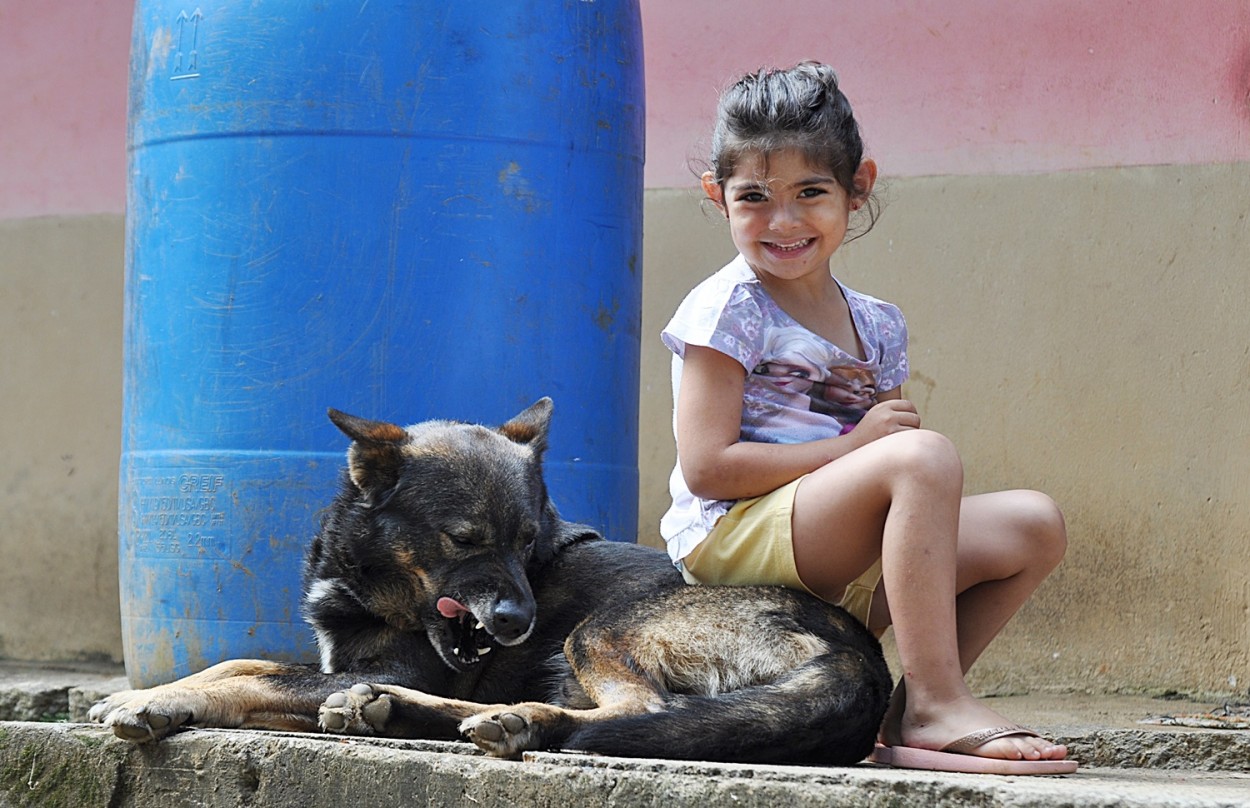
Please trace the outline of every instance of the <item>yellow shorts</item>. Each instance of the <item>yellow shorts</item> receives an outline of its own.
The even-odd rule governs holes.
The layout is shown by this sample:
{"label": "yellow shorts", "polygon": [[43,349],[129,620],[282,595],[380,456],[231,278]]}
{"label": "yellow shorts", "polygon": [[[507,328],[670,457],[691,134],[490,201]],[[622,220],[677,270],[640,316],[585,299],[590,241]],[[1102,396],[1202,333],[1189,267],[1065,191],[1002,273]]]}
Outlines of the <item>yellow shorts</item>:
{"label": "yellow shorts", "polygon": [[[711,585],[779,585],[814,594],[799,577],[794,559],[791,520],[795,494],[802,477],[766,495],[737,502],[715,525],[712,531],[682,561],[682,573],[688,583]],[[848,585],[838,605],[845,609],[863,624],[867,625],[873,596],[882,574],[879,560]]]}

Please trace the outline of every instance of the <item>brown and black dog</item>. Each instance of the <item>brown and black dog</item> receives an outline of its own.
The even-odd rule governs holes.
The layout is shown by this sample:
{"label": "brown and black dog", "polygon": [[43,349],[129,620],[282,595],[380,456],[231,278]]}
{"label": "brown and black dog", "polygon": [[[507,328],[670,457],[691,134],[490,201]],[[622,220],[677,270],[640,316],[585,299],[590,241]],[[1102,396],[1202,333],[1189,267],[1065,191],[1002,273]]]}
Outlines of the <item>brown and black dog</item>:
{"label": "brown and black dog", "polygon": [[513,756],[530,749],[580,750],[611,755],[730,761],[851,764],[870,753],[891,690],[891,679],[877,640],[846,612],[807,595],[776,587],[687,587],[663,551],[605,540],[590,528],[561,520],[548,495],[540,468],[553,404],[544,398],[498,429],[445,420],[405,428],[330,411],[331,419],[352,441],[341,491],[327,511],[306,560],[303,609],[319,640],[321,667],[251,660],[225,662],[169,685],[111,695],[94,706],[90,715],[130,741],[156,740],[182,726],[243,727],[433,739],[468,738],[493,755]]}

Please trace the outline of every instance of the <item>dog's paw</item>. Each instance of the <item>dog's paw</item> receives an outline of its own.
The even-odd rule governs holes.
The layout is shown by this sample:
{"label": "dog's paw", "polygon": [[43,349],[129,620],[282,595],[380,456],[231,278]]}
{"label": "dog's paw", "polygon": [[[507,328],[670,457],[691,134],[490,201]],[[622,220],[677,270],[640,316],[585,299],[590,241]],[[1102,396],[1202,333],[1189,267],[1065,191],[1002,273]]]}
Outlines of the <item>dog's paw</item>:
{"label": "dog's paw", "polygon": [[326,698],[318,712],[319,725],[326,732],[356,735],[374,735],[383,733],[390,718],[394,703],[393,696],[374,686],[362,683],[353,686],[347,690],[335,692]]}
{"label": "dog's paw", "polygon": [[110,727],[117,737],[133,743],[151,742],[164,737],[190,721],[192,710],[172,699],[157,697],[153,691],[138,690],[119,692],[101,700],[91,707],[88,714],[89,720]]}
{"label": "dog's paw", "polygon": [[483,713],[464,720],[459,727],[462,734],[490,755],[509,758],[518,756],[523,751],[539,749],[541,745],[541,733],[538,725],[521,705],[506,710]]}

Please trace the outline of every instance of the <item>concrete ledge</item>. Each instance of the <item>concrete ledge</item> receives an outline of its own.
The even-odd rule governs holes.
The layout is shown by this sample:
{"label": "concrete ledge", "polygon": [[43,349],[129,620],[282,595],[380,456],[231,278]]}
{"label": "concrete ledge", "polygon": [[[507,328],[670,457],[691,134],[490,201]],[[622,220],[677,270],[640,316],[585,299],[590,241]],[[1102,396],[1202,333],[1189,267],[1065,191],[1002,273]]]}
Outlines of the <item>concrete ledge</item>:
{"label": "concrete ledge", "polygon": [[120,666],[108,664],[86,664],[55,667],[42,664],[28,664],[6,661],[0,663],[0,721],[86,721],[86,710],[103,695],[128,687],[124,672]]}
{"label": "concrete ledge", "polygon": [[907,772],[865,766],[838,768],[704,764],[560,754],[530,754],[520,763],[483,757],[469,744],[352,740],[322,736],[218,730],[184,731],[158,744],[133,746],[92,725],[0,723],[0,806],[108,806],[112,808],[157,804],[302,806],[386,805],[565,806],[730,805],[752,808],[784,806],[1195,806],[1244,806],[1250,790],[1250,774],[1165,770],[1088,768],[1071,777],[1025,778]]}
{"label": "concrete ledge", "polygon": [[487,758],[470,744],[338,738],[330,736],[222,730],[186,730],[158,744],[132,746],[96,725],[30,722],[39,719],[82,721],[94,700],[127,685],[117,666],[42,667],[3,663],[0,671],[0,726],[0,806],[134,806],[152,804],[261,805],[340,808],[345,805],[453,805],[640,806],[645,805],[828,806],[1245,806],[1250,789],[1250,731],[1147,726],[1136,723],[1148,715],[1201,712],[1201,703],[1124,696],[1061,694],[994,698],[995,708],[1067,744],[1084,768],[1074,776],[1058,778],[1014,778],[895,771],[866,765],[847,768],[724,765],[534,752],[518,763]]}

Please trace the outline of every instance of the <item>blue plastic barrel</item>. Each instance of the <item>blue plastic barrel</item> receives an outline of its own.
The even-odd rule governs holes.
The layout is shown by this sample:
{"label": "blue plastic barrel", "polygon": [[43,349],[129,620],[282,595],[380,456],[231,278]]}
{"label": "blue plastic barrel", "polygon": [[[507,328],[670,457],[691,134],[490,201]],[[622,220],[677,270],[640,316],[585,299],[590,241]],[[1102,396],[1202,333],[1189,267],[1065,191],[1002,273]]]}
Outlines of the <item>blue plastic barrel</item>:
{"label": "blue plastic barrel", "polygon": [[130,90],[124,402],[119,521],[123,631],[127,672],[136,687],[164,682],[229,657],[315,660],[312,638],[298,615],[301,559],[344,463],[346,440],[325,417],[327,407],[403,424],[436,417],[498,424],[546,394],[557,403],[546,466],[552,495],[565,517],[594,524],[617,540],[634,540],[637,520],[637,428],[643,97],[639,11],[635,0],[443,0],[439,2],[140,2],[135,12]]}

